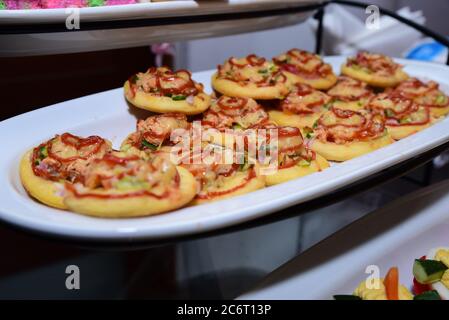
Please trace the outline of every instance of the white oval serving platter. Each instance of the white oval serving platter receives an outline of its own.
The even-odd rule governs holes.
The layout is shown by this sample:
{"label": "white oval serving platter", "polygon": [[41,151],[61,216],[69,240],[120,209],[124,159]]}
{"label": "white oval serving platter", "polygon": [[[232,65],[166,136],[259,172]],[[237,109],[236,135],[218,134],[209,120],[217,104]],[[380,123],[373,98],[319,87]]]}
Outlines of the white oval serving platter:
{"label": "white oval serving platter", "polygon": [[[421,132],[374,152],[343,163],[334,165],[329,169],[289,182],[230,199],[194,207],[189,207],[156,216],[130,219],[105,219],[89,217],[70,212],[50,208],[35,201],[27,195],[20,182],[18,171],[18,163],[24,152],[56,134],[68,131],[80,135],[90,135],[95,134],[110,139],[117,148],[127,134],[135,130],[135,120],[149,115],[141,110],[128,106],[120,88],[64,102],[14,117],[0,123],[0,134],[3,152],[0,158],[0,219],[14,225],[55,236],[102,241],[115,241],[154,240],[179,237],[219,229],[262,217],[271,213],[324,195],[427,151],[449,141],[449,117],[444,120]],[[440,83],[444,89],[449,87],[449,68],[443,65],[403,60],[398,60],[409,74],[421,77],[430,77]],[[205,84],[206,91],[211,91],[209,82],[213,70],[193,74],[194,79]],[[338,71],[344,57],[329,57],[324,59],[333,65],[334,70]]]}

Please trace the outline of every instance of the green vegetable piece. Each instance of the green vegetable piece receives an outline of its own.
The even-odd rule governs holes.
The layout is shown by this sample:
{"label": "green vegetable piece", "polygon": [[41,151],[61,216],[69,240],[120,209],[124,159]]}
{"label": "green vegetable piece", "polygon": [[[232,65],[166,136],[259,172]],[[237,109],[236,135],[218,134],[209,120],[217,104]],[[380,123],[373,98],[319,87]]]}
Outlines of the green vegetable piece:
{"label": "green vegetable piece", "polygon": [[439,95],[438,95],[435,101],[437,105],[438,104],[441,105],[446,103],[447,101],[447,97],[445,95],[441,94]]}
{"label": "green vegetable piece", "polygon": [[261,69],[257,71],[259,72],[257,73],[263,74],[268,73],[268,70],[266,69]]}
{"label": "green vegetable piece", "polygon": [[437,291],[435,290],[429,290],[431,291],[427,291],[415,296],[413,300],[441,300],[441,299]]}
{"label": "green vegetable piece", "polygon": [[413,274],[417,281],[422,284],[428,284],[439,281],[442,277],[444,273],[448,268],[441,261],[433,260],[423,260],[415,259],[413,267]]}
{"label": "green vegetable piece", "polygon": [[145,147],[154,151],[158,149],[158,146],[154,144],[150,143],[144,139],[143,139],[141,143],[142,147]]}
{"label": "green vegetable piece", "polygon": [[394,117],[395,113],[390,109],[386,109],[384,112],[385,116],[388,118]]}
{"label": "green vegetable piece", "polygon": [[186,99],[186,96],[184,95],[177,95],[170,97],[173,99],[171,100],[177,101],[181,101]]}
{"label": "green vegetable piece", "polygon": [[271,66],[270,64],[269,71],[273,73],[274,72],[278,70],[278,67],[276,65],[272,64]]}
{"label": "green vegetable piece", "polygon": [[39,159],[42,160],[46,158],[47,156],[48,158],[48,151],[46,146],[42,146],[41,148],[40,146],[39,153]]}
{"label": "green vegetable piece", "polygon": [[316,120],[313,124],[312,128],[315,129],[318,127],[318,120]]}
{"label": "green vegetable piece", "polygon": [[133,189],[131,190],[141,189],[145,189],[149,188],[149,184],[145,181],[139,180],[135,177],[125,176],[125,177],[119,180],[116,185],[116,188],[120,190],[126,190]]}
{"label": "green vegetable piece", "polygon": [[332,297],[336,300],[363,300],[359,297],[354,295],[335,295]]}
{"label": "green vegetable piece", "polygon": [[409,117],[406,117],[400,120],[401,125],[402,124],[411,123],[412,121],[413,120]]}
{"label": "green vegetable piece", "polygon": [[302,159],[302,160],[298,162],[298,166],[303,167],[309,167],[311,165],[311,161],[304,159]]}

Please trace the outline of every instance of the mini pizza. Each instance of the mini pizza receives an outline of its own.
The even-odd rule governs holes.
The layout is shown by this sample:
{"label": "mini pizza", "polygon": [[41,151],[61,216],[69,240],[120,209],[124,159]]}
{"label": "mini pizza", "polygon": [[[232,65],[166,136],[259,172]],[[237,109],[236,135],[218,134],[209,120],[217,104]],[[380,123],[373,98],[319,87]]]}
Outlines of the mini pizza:
{"label": "mini pizza", "polygon": [[275,64],[280,67],[290,81],[295,84],[301,83],[309,85],[314,88],[317,89],[325,90],[333,86],[336,82],[337,78],[333,72],[331,65],[323,62],[320,56],[309,52],[297,49],[292,49],[272,59]]}
{"label": "mini pizza", "polygon": [[212,85],[215,90],[224,95],[234,97],[258,99],[262,100],[281,99],[287,95],[289,90],[286,76],[281,71],[274,63],[268,61],[264,58],[252,54],[244,58],[237,59],[233,57],[229,58],[223,65],[218,65],[218,70],[212,77]]}
{"label": "mini pizza", "polygon": [[254,100],[250,98],[229,97],[224,95],[214,101],[213,101],[211,106],[204,114],[202,120],[202,126],[211,127],[221,130],[228,128],[239,129],[245,129],[264,123],[268,122],[268,115],[262,107]]}
{"label": "mini pizza", "polygon": [[250,98],[239,98],[235,97],[221,96],[220,98],[213,101],[211,106],[204,114],[201,123],[203,129],[203,139],[209,142],[218,144],[233,148],[236,140],[238,136],[244,134],[243,131],[257,125],[265,123],[269,121],[267,112],[254,100]]}
{"label": "mini pizza", "polygon": [[[234,151],[223,146],[205,142],[201,147],[201,152],[196,152],[192,149],[189,153],[183,155],[179,160],[179,165],[191,172],[197,181],[197,194],[195,198],[191,203],[193,205],[225,199],[251,192],[265,187],[265,177],[260,175],[254,164],[249,164],[245,158],[245,154],[241,154],[240,162],[238,153],[233,153]],[[231,153],[231,161],[226,161],[226,154]],[[172,150],[167,152],[173,152],[173,148]],[[164,150],[159,151],[164,152]]]}
{"label": "mini pizza", "polygon": [[439,84],[433,81],[429,81],[425,83],[415,78],[411,78],[399,84],[394,90],[395,91],[406,98],[411,99],[416,103],[427,108],[429,108],[431,116],[436,118],[447,115],[449,112],[449,99],[447,95],[439,89]]}
{"label": "mini pizza", "polygon": [[120,150],[124,152],[137,155],[143,158],[147,158],[148,154],[158,149],[164,145],[169,145],[172,143],[176,143],[176,141],[170,141],[171,133],[177,129],[189,129],[190,125],[185,114],[179,113],[168,113],[164,114],[151,116],[144,120],[137,120],[136,132],[132,133],[122,142]]}
{"label": "mini pizza", "polygon": [[270,110],[269,113],[270,120],[281,126],[291,126],[299,128],[311,127],[316,120],[329,108],[331,99],[327,94],[314,89],[308,85],[304,84],[297,84],[285,99],[279,102],[278,106],[278,110]]}
{"label": "mini pizza", "polygon": [[336,84],[332,88],[327,91],[327,93],[332,99],[332,105],[337,108],[342,109],[347,109],[356,111],[364,108],[370,99],[374,94],[368,87],[366,83],[360,81],[346,76],[339,76]]}
{"label": "mini pizza", "polygon": [[354,57],[348,58],[346,63],[342,65],[341,73],[355,79],[365,82],[369,85],[382,88],[393,87],[408,78],[408,75],[402,70],[402,66],[396,63],[390,58],[384,55],[365,52],[360,52]]}
{"label": "mini pizza", "polygon": [[[277,165],[269,170],[268,163],[261,163],[260,159],[256,159],[258,164],[258,168],[262,175],[264,173],[267,186],[275,185],[314,173],[321,171],[329,167],[329,163],[321,156],[310,149],[306,148],[300,129],[295,127],[280,126],[276,126],[272,124],[257,126],[258,141],[265,141],[256,147],[268,150],[273,148],[275,151],[264,155],[269,163]],[[271,145],[270,144],[275,134],[277,141]],[[270,158],[276,162],[269,161]],[[276,159],[271,158],[276,157]]]}
{"label": "mini pizza", "polygon": [[399,140],[426,128],[431,124],[432,120],[430,114],[429,109],[421,106],[406,98],[393,92],[389,93],[382,93],[377,95],[371,99],[367,107],[369,109],[375,111],[379,111],[385,115],[387,129],[393,139]]}
{"label": "mini pizza", "polygon": [[328,160],[339,161],[345,161],[373,151],[394,142],[385,127],[385,119],[383,115],[379,113],[370,112],[366,110],[355,111],[349,110],[344,110],[332,107],[329,111],[322,115],[313,128],[305,128],[303,131],[307,140],[306,144],[314,151],[321,155]]}
{"label": "mini pizza", "polygon": [[196,184],[195,179],[186,169],[176,166],[162,157],[154,156],[147,160],[142,159],[135,155],[131,155],[119,152],[111,152],[100,159],[96,159],[86,171],[83,181],[75,184],[66,184],[67,194],[64,199],[65,205],[71,210],[78,213],[105,218],[117,218],[153,215],[176,209],[185,205],[195,197]]}
{"label": "mini pizza", "polygon": [[124,84],[124,90],[126,99],[133,105],[139,108],[158,113],[178,112],[188,115],[193,115],[201,113],[209,107],[210,103],[210,96],[204,93],[203,89],[203,85],[192,80],[190,72],[186,70],[179,70],[174,72],[165,67],[151,67],[144,73],[139,73],[130,77]]}
{"label": "mini pizza", "polygon": [[32,197],[45,204],[56,208],[65,209],[66,207],[63,201],[64,189],[64,183],[71,183],[82,181],[84,174],[94,160],[102,157],[111,150],[111,143],[108,141],[97,136],[90,136],[86,138],[79,137],[69,133],[60,134],[27,152],[23,157],[20,164],[20,175],[23,186]]}

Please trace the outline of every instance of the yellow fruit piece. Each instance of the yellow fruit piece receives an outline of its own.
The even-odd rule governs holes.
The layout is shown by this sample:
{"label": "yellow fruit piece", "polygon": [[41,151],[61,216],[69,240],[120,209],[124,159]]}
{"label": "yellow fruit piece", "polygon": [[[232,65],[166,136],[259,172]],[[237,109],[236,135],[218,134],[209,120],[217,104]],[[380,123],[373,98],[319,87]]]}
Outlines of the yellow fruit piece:
{"label": "yellow fruit piece", "polygon": [[449,269],[449,250],[441,249],[439,249],[436,253],[434,259],[440,261],[446,265]]}
{"label": "yellow fruit piece", "polygon": [[[353,294],[359,297],[364,300],[387,300],[386,289],[383,283],[384,279],[380,278],[378,284],[378,288],[368,288],[366,280],[362,281],[356,289],[355,289]],[[413,300],[413,296],[407,288],[403,285],[399,285],[399,291],[398,289],[399,296],[399,300]]]}

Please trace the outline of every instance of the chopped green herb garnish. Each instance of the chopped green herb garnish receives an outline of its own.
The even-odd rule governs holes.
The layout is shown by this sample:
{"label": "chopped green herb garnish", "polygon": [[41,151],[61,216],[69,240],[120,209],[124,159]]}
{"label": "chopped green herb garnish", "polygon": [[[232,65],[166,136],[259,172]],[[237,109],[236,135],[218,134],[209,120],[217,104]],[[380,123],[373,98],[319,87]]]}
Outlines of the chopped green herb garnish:
{"label": "chopped green herb garnish", "polygon": [[41,146],[39,149],[39,159],[42,160],[46,158],[47,156],[48,158],[48,154],[47,147],[45,146]]}
{"label": "chopped green herb garnish", "polygon": [[274,64],[272,64],[271,66],[270,64],[269,71],[273,73],[274,72],[278,70],[278,67]]}
{"label": "chopped green herb garnish", "polygon": [[315,129],[318,127],[318,120],[316,120],[313,124],[312,128]]}
{"label": "chopped green herb garnish", "polygon": [[236,123],[235,124],[234,123],[232,127],[234,130],[243,129],[243,128],[240,124]]}
{"label": "chopped green herb garnish", "polygon": [[309,167],[311,165],[311,161],[305,160],[307,159],[302,159],[302,160],[298,162],[298,165],[301,167]]}
{"label": "chopped green herb garnish", "polygon": [[116,184],[117,189],[122,190],[127,190],[132,189],[130,190],[143,189],[148,189],[149,187],[149,183],[145,181],[139,180],[138,178],[129,176],[125,176],[117,182],[117,186]]}
{"label": "chopped green herb garnish", "polygon": [[313,129],[309,127],[305,127],[303,130],[304,134],[307,139],[311,139],[313,136]]}
{"label": "chopped green herb garnish", "polygon": [[249,169],[250,165],[247,160],[248,159],[244,158],[244,163],[240,164],[239,167],[239,171],[244,171],[248,169]]}
{"label": "chopped green herb garnish", "polygon": [[186,98],[186,96],[184,95],[177,95],[170,97],[173,99],[171,100],[178,101],[185,100]]}
{"label": "chopped green herb garnish", "polygon": [[153,151],[158,149],[158,146],[154,144],[150,143],[144,139],[143,139],[141,143],[142,147],[145,147],[149,149],[153,150]]}
{"label": "chopped green herb garnish", "polygon": [[394,117],[395,113],[390,109],[386,109],[384,112],[385,116],[388,118]]}
{"label": "chopped green herb garnish", "polygon": [[441,94],[442,95],[438,95],[435,101],[438,104],[443,104],[447,101],[447,97],[445,95]]}
{"label": "chopped green herb garnish", "polygon": [[139,80],[139,77],[137,75],[133,75],[131,78],[131,83],[134,84]]}
{"label": "chopped green herb garnish", "polygon": [[361,101],[358,101],[357,104],[357,106],[361,107],[363,104]]}
{"label": "chopped green herb garnish", "polygon": [[324,108],[327,110],[329,110],[331,106],[331,103],[327,103],[323,105],[323,109]]}
{"label": "chopped green herb garnish", "polygon": [[412,121],[413,120],[409,117],[406,117],[400,120],[401,125],[402,124],[411,123]]}
{"label": "chopped green herb garnish", "polygon": [[167,93],[166,92],[165,97],[171,97],[174,96],[170,93]]}
{"label": "chopped green herb garnish", "polygon": [[259,72],[257,73],[263,74],[268,73],[268,70],[266,69],[261,69],[257,71]]}

